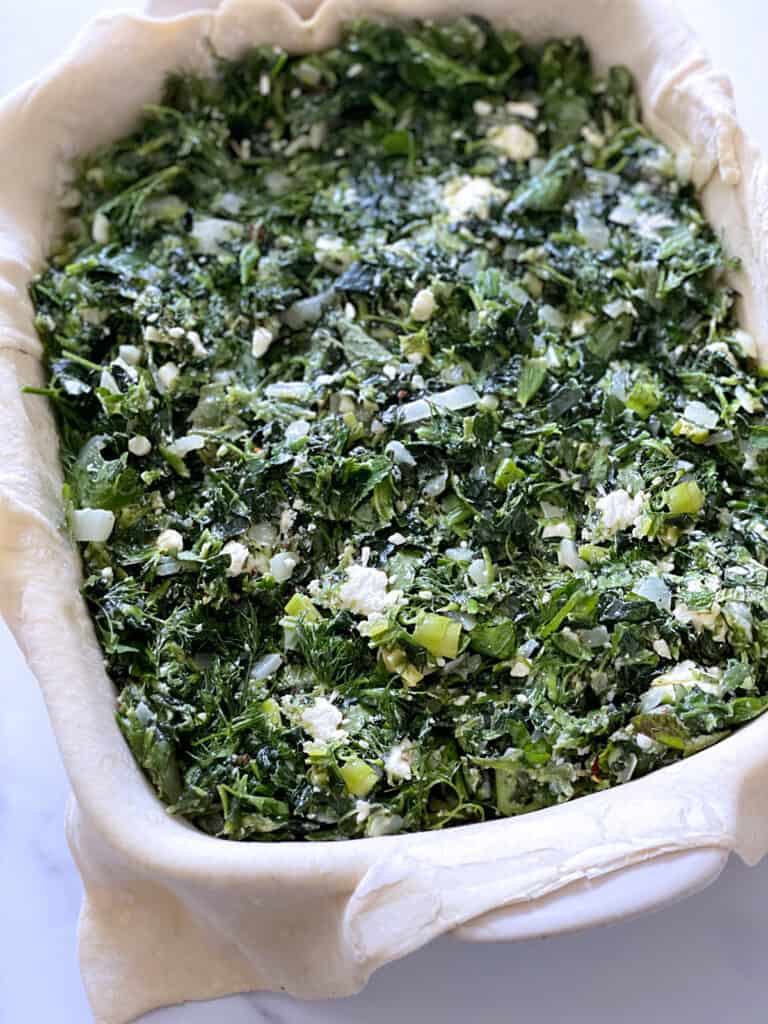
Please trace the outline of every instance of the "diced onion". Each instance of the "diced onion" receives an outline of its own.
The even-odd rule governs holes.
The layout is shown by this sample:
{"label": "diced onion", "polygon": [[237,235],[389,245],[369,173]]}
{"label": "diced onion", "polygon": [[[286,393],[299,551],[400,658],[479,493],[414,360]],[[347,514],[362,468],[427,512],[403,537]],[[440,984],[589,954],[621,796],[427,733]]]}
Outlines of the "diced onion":
{"label": "diced onion", "polygon": [[194,223],[191,235],[197,243],[198,251],[207,254],[214,254],[218,252],[224,242],[232,240],[242,234],[242,225],[236,222],[220,218],[197,218]]}

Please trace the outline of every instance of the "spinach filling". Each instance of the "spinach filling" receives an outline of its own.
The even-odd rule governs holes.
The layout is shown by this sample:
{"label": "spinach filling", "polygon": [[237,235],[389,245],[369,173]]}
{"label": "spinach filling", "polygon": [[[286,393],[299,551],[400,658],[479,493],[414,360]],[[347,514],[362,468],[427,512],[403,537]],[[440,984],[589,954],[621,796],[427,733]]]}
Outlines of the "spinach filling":
{"label": "spinach filling", "polygon": [[116,688],[118,722],[137,760],[164,802],[206,832],[234,840],[331,839],[429,829],[522,813],[625,782],[717,742],[768,705],[768,606],[766,598],[768,428],[753,339],[737,326],[722,247],[704,218],[683,164],[642,128],[630,74],[619,66],[598,79],[578,38],[530,48],[516,34],[465,18],[446,25],[350,25],[338,49],[303,57],[263,47],[238,62],[219,61],[215,80],[177,74],[131,135],[84,160],[66,196],[67,230],[31,292],[51,371],[46,393],[58,414],[70,527],[82,545],[84,592]]}

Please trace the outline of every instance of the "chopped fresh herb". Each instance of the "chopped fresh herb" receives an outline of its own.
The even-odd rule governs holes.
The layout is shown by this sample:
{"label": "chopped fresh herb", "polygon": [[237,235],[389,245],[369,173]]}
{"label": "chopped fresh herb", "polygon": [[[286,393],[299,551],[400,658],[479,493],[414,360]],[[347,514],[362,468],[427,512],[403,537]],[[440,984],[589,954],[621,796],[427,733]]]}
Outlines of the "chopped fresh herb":
{"label": "chopped fresh herb", "polygon": [[132,134],[82,161],[64,235],[31,290],[50,367],[49,397],[58,415],[71,525],[83,548],[84,590],[117,692],[117,718],[132,751],[164,802],[207,832],[234,840],[331,839],[434,828],[525,812],[625,782],[714,743],[768,706],[767,386],[755,372],[753,339],[737,326],[724,251],[669,152],[643,129],[627,69],[596,77],[579,39],[533,47],[474,18],[446,24],[352,25],[338,49],[300,57],[262,47],[236,63],[221,61],[215,80],[176,74]]}

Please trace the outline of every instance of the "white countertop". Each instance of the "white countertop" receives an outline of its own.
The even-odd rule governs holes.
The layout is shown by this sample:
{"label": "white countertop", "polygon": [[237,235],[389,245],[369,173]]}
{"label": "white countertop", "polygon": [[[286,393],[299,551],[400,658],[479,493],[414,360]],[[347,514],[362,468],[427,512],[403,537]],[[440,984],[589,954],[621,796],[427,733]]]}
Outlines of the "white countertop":
{"label": "white countertop", "polygon": [[[764,1024],[767,988],[764,951],[768,946],[768,860],[750,871],[732,858],[721,878],[706,891],[664,911],[613,926],[549,940],[482,946],[444,939],[376,974],[363,994],[347,1000],[301,1003],[282,995],[256,994],[158,1011],[142,1019],[142,1024],[402,1024],[495,1024],[534,1021],[538,1024],[640,1024],[673,1022]],[[74,940],[81,888],[62,833],[67,785],[38,690],[5,626],[0,621],[0,692],[5,696],[0,718],[0,1024],[87,1024],[92,1021],[78,973]],[[768,74],[764,50],[768,31],[768,8],[759,0],[680,0],[719,64],[731,72],[744,123],[764,148],[768,148],[768,120],[763,102]],[[140,10],[142,2],[106,3],[102,0],[0,0],[1,95],[38,71],[60,52],[80,25],[96,12],[113,7]]]}

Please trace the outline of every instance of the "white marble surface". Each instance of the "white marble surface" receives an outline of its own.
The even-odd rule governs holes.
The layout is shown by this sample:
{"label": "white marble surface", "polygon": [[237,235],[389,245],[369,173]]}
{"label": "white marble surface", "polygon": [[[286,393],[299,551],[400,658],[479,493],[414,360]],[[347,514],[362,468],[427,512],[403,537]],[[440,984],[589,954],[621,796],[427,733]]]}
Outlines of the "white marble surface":
{"label": "white marble surface", "polygon": [[[378,973],[362,995],[346,1000],[302,1004],[283,995],[257,994],[157,1011],[142,1019],[143,1024],[388,1024],[395,1020],[425,1024],[494,1024],[532,1020],[542,1024],[594,1024],[686,1021],[708,1024],[737,1019],[740,1024],[763,1024],[766,1018],[764,949],[768,946],[768,861],[751,870],[732,860],[715,886],[679,905],[636,920],[571,936],[512,945],[476,946],[445,939]],[[4,624],[0,626],[0,897],[0,1024],[88,1024],[92,1019],[77,971],[75,931],[81,888],[62,835],[67,785],[37,688]],[[689,17],[696,21],[713,55],[732,74],[743,119],[764,147],[768,147],[768,124],[763,99],[768,78],[763,50],[768,28],[768,11],[763,0],[680,0]],[[0,95],[31,76],[60,52],[80,25],[98,11],[119,5],[97,0],[0,0]],[[140,9],[141,2],[123,2],[122,8]]]}

